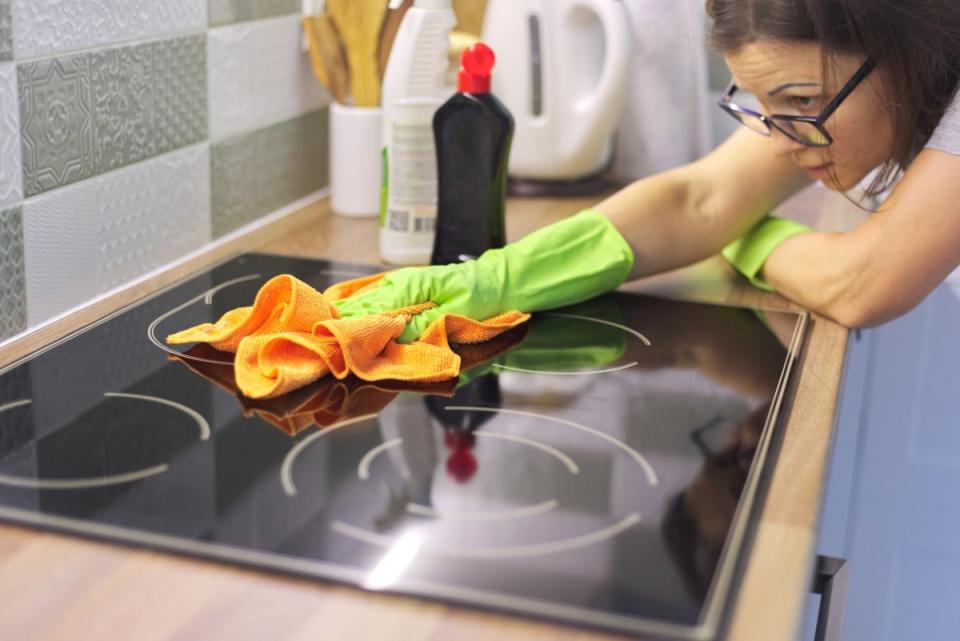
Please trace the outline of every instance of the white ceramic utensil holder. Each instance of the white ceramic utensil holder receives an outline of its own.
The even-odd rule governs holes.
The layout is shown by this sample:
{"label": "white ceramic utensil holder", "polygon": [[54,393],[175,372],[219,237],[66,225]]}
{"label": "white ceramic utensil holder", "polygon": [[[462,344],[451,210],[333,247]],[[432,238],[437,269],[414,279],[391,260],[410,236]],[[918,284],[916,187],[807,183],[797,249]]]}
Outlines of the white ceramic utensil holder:
{"label": "white ceramic utensil holder", "polygon": [[332,102],[330,109],[330,123],[329,144],[331,208],[335,214],[353,217],[369,217],[379,215],[382,172],[381,153],[381,109],[346,106]]}

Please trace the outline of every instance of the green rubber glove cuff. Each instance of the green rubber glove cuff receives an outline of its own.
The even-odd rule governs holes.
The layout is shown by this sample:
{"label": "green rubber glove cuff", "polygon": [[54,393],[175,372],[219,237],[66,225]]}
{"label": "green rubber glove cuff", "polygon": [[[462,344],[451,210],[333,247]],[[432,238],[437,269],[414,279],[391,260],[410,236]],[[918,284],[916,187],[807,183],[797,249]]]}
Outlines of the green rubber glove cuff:
{"label": "green rubber glove cuff", "polygon": [[789,238],[801,233],[812,231],[809,227],[792,220],[771,216],[767,216],[740,238],[727,245],[720,254],[740,273],[746,277],[757,288],[770,292],[775,291],[759,274],[765,262],[776,247]]}
{"label": "green rubber glove cuff", "polygon": [[502,284],[501,311],[516,309],[527,312],[541,311],[578,303],[615,289],[625,281],[633,268],[634,260],[632,249],[610,220],[596,209],[585,209],[570,217],[542,228],[505,247],[485,252],[476,262],[478,267]]}

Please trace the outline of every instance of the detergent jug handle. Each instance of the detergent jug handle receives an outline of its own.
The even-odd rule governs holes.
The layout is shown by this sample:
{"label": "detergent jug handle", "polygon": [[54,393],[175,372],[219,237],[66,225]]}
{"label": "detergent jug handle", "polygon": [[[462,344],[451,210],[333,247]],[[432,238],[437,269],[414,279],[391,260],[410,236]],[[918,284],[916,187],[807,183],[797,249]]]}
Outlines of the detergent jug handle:
{"label": "detergent jug handle", "polygon": [[[623,107],[633,52],[633,37],[625,5],[621,0],[574,0],[568,7],[569,11],[587,9],[598,17],[603,30],[606,44],[604,60],[599,79],[593,89],[575,100],[573,110],[586,119],[586,126],[578,127],[580,134],[572,143],[575,149],[583,149],[591,144],[604,146],[607,142],[604,136],[598,136],[598,130],[607,123],[611,131],[615,128]],[[605,110],[600,105],[608,105]]]}

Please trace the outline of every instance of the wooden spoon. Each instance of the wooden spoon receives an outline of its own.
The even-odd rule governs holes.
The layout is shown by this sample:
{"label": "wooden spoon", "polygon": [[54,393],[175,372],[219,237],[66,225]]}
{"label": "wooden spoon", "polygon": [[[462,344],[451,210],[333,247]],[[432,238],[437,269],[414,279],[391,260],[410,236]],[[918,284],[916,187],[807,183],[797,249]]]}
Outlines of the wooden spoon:
{"label": "wooden spoon", "polygon": [[376,107],[380,102],[380,79],[377,56],[380,32],[388,7],[388,0],[327,0],[326,7],[342,39],[346,53],[349,70],[350,85],[355,107]]}

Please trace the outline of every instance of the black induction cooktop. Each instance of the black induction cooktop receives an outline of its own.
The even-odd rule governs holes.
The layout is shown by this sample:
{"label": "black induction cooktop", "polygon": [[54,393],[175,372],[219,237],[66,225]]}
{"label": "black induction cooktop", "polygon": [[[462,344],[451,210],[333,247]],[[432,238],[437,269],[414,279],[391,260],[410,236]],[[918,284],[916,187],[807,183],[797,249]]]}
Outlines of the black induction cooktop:
{"label": "black induction cooktop", "polygon": [[168,334],[251,302],[260,286],[277,273],[291,273],[321,290],[334,282],[377,271],[375,267],[247,253],[113,314],[0,371],[0,518],[8,521],[344,582],[366,589],[396,592],[612,630],[681,639],[715,638],[735,597],[739,570],[766,475],[782,397],[807,322],[804,315],[671,301],[619,293],[534,317],[529,324],[482,346],[456,346],[467,368],[459,380],[430,386],[324,380],[275,400],[253,402],[235,391],[230,356],[203,345],[174,350],[161,340]]}

